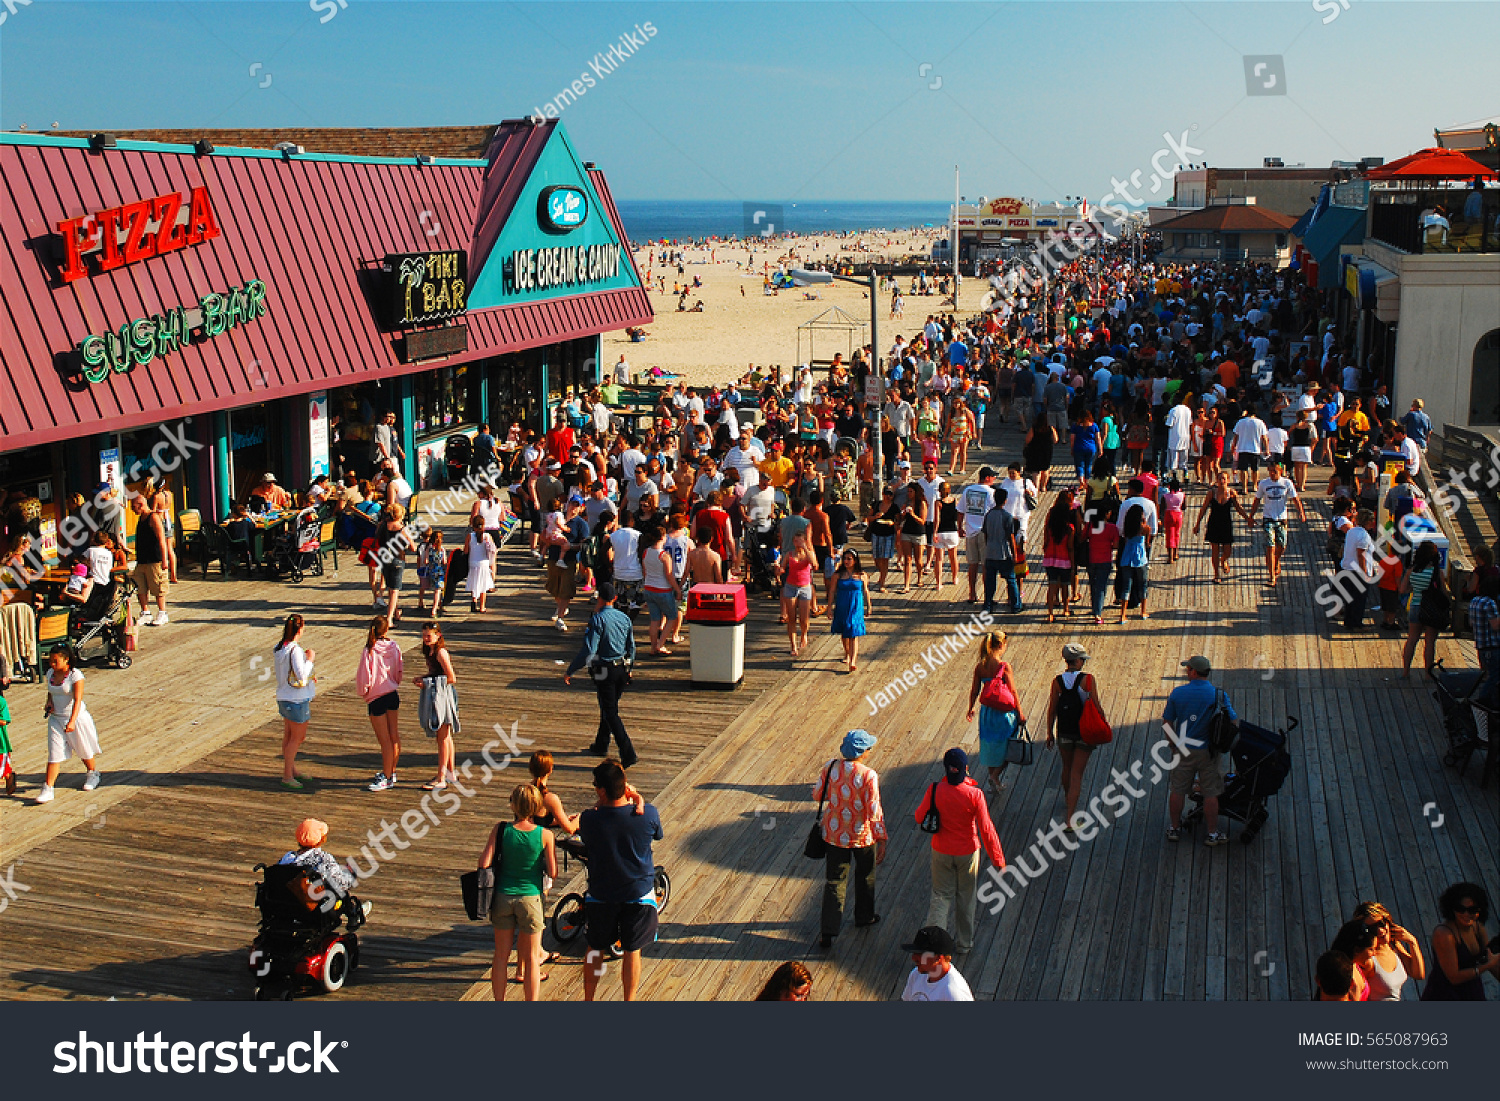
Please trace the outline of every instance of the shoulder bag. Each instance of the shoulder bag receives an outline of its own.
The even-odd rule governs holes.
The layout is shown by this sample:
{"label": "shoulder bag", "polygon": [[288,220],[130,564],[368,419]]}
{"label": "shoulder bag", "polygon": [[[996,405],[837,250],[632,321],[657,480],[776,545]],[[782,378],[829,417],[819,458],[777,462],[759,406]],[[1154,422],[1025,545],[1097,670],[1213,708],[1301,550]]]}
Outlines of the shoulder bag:
{"label": "shoulder bag", "polygon": [[829,782],[832,766],[835,762],[831,761],[825,769],[815,821],[811,828],[804,850],[804,855],[810,859],[822,859],[826,855],[828,846],[822,835],[821,828],[822,812]]}
{"label": "shoulder bag", "polygon": [[1093,693],[1086,691],[1080,683],[1077,687],[1083,698],[1083,707],[1078,726],[1081,740],[1088,745],[1099,745],[1108,744],[1112,739],[1112,729],[1095,698]]}
{"label": "shoulder bag", "polygon": [[460,876],[461,891],[465,910],[470,921],[488,921],[492,907],[497,876],[502,864],[503,840],[504,832],[511,824],[502,822],[496,838],[496,848],[489,867],[468,872]]}
{"label": "shoulder bag", "polygon": [[1019,726],[1016,734],[1006,742],[1006,765],[1027,766],[1032,765],[1034,758],[1034,745],[1029,736],[1029,731],[1026,723],[1022,722]]}
{"label": "shoulder bag", "polygon": [[985,685],[978,701],[981,705],[997,711],[1018,711],[1018,702],[1012,689],[1005,681],[1003,675],[1007,668],[1002,662],[1001,667]]}
{"label": "shoulder bag", "polygon": [[924,832],[930,834],[936,834],[940,831],[941,825],[940,815],[936,803],[936,793],[938,786],[938,782],[934,782],[929,789],[928,800],[930,804],[929,810],[920,823],[919,828]]}

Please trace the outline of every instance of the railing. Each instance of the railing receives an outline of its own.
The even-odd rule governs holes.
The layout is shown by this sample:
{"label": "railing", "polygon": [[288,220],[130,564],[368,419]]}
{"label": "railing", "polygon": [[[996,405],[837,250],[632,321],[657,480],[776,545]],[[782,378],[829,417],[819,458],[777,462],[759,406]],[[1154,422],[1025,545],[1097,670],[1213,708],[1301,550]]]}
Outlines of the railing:
{"label": "railing", "polygon": [[[1369,237],[1411,254],[1475,253],[1500,251],[1500,191],[1484,191],[1476,209],[1471,192],[1446,190],[1440,191],[1394,193],[1389,198],[1373,195]],[[1429,215],[1424,226],[1423,211],[1446,211]]]}

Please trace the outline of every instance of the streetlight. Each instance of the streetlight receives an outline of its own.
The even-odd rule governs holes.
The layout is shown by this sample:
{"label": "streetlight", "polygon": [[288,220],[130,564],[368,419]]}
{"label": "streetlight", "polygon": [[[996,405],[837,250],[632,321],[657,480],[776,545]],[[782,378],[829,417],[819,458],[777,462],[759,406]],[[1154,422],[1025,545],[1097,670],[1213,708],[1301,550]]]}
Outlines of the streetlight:
{"label": "streetlight", "polygon": [[877,382],[875,408],[873,444],[874,454],[874,481],[877,500],[883,481],[883,435],[881,425],[881,404],[884,398],[884,380],[880,368],[880,354],[878,348],[877,269],[872,261],[867,279],[821,271],[793,270],[789,273],[794,280],[806,283],[827,283],[838,280],[867,288],[870,302],[870,324],[871,370]]}

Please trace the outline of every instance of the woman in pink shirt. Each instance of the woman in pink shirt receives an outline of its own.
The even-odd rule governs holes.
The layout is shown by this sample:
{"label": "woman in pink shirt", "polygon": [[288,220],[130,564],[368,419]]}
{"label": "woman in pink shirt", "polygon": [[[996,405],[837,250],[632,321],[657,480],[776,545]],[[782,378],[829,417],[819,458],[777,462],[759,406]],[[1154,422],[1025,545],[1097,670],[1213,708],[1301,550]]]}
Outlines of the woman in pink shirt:
{"label": "woman in pink shirt", "polygon": [[[968,757],[961,748],[952,748],[943,757],[944,779],[930,785],[915,813],[917,824],[932,835],[931,848],[932,887],[929,909],[924,925],[947,928],[950,907],[956,905],[956,942],[961,953],[971,951],[974,940],[974,916],[981,841],[995,869],[1004,869],[1006,861],[982,791],[968,773]],[[935,809],[937,816],[936,830],[927,820]]]}
{"label": "woman in pink shirt", "polygon": [[362,652],[357,674],[357,691],[366,702],[370,720],[381,749],[382,768],[367,788],[373,792],[385,791],[395,786],[397,779],[396,771],[400,750],[400,741],[398,728],[399,688],[402,677],[402,657],[398,645],[388,637],[390,625],[383,616],[372,620],[365,648]]}
{"label": "woman in pink shirt", "polygon": [[812,792],[824,808],[818,825],[826,848],[826,882],[822,901],[820,947],[828,949],[842,925],[850,863],[854,865],[856,927],[874,926],[881,919],[875,912],[874,893],[876,868],[886,857],[887,832],[879,795],[878,774],[861,760],[877,744],[877,738],[863,729],[848,731],[840,746],[841,759],[827,763]]}

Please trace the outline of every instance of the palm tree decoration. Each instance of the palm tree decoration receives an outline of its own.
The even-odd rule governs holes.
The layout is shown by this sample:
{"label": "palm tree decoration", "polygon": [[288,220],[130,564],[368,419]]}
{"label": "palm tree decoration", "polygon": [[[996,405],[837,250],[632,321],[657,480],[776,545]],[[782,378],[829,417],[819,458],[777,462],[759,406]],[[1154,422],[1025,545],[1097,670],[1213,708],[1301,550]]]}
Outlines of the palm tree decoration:
{"label": "palm tree decoration", "polygon": [[411,298],[413,290],[424,283],[426,271],[426,261],[424,257],[413,258],[409,257],[401,261],[398,271],[399,282],[406,287],[405,298],[405,320],[410,321],[412,317]]}

